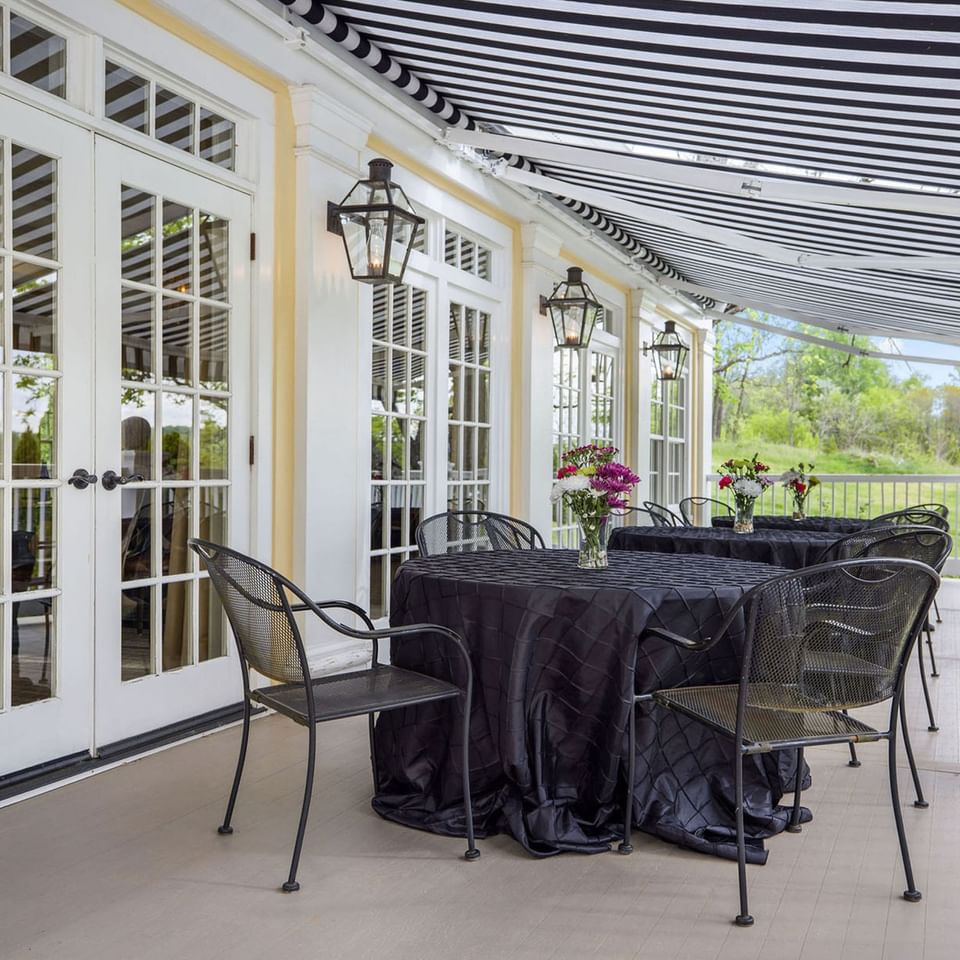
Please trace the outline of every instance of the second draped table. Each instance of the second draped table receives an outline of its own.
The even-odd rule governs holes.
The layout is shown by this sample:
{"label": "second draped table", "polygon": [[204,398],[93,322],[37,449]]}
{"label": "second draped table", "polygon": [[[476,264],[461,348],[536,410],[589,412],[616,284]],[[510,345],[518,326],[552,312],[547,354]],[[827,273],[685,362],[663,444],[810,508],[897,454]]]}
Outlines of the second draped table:
{"label": "second draped table", "polygon": [[[624,793],[626,731],[634,694],[679,684],[733,683],[738,677],[741,634],[735,630],[708,652],[692,653],[644,633],[657,625],[693,637],[711,637],[743,591],[783,571],[771,566],[710,558],[676,557],[626,552],[612,553],[608,570],[580,570],[575,550],[539,550],[457,554],[410,560],[402,565],[392,587],[391,624],[426,622],[447,626],[466,638],[475,673],[471,742],[474,809],[478,836],[508,831],[532,854],[547,855],[567,850],[603,851],[618,834]],[[636,776],[633,793],[634,822],[641,829],[687,847],[727,857],[735,857],[733,744],[693,720],[648,704],[639,708]],[[450,723],[450,702],[381,713],[374,734],[380,773],[373,808],[389,819],[448,835],[464,836],[459,757],[460,723]],[[763,839],[784,829],[789,810],[778,805],[785,786],[792,781],[794,753],[749,758],[745,765],[751,861],[764,861]],[[445,678],[456,677],[458,662],[454,650],[430,636],[392,643],[392,663]]]}
{"label": "second draped table", "polygon": [[610,534],[609,547],[611,551],[637,551],[730,558],[738,560],[773,564],[790,569],[798,569],[815,563],[824,550],[843,536],[841,533],[795,529],[758,528],[751,534],[737,534],[731,529],[720,527],[637,527],[629,526],[616,529]]}
{"label": "second draped table", "polygon": [[[839,517],[807,517],[797,520],[781,515],[757,515],[753,519],[755,529],[771,529],[821,531],[843,535],[857,532],[873,525],[876,521],[870,519]],[[734,520],[732,516],[712,518],[712,527],[732,529]]]}

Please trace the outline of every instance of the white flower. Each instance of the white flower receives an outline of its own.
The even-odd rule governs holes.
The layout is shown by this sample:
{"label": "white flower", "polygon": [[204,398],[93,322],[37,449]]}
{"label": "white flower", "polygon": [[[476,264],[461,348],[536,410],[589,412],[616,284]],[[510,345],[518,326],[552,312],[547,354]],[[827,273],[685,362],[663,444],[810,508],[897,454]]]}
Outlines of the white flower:
{"label": "white flower", "polygon": [[574,474],[556,481],[553,486],[550,497],[551,502],[555,503],[568,493],[591,489],[591,485],[590,478],[584,475],[578,474]]}
{"label": "white flower", "polygon": [[787,469],[778,479],[786,484],[796,480],[800,479],[801,475],[800,473],[793,469]]}
{"label": "white flower", "polygon": [[753,498],[759,497],[763,489],[763,485],[758,481],[743,477],[734,481],[732,485],[734,492],[742,496]]}

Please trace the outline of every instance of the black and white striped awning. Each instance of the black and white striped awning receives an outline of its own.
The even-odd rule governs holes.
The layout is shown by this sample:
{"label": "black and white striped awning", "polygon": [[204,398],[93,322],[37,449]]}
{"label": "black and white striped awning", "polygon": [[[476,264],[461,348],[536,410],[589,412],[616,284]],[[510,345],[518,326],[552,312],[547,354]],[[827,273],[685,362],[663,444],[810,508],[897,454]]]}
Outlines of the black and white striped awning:
{"label": "black and white striped awning", "polygon": [[546,0],[534,5],[488,0],[318,3],[314,0],[281,0],[286,6],[435,116],[450,140],[506,157],[498,174],[561,200],[673,287],[708,304],[736,304],[835,329],[960,343],[960,3],[894,2],[887,0],[640,0],[628,3]]}

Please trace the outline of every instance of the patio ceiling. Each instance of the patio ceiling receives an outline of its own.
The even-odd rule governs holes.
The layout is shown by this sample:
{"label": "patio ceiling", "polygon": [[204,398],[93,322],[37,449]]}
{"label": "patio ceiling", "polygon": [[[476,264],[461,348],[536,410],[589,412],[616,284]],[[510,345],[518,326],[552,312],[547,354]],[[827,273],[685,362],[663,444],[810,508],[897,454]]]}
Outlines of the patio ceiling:
{"label": "patio ceiling", "polygon": [[960,269],[960,4],[847,0],[599,3],[594,0],[546,0],[533,6],[489,0],[318,3],[313,0],[280,0],[435,116],[449,140],[507,157],[495,171],[502,177],[558,199],[671,285],[709,307],[733,304],[832,329],[960,343],[957,315]]}

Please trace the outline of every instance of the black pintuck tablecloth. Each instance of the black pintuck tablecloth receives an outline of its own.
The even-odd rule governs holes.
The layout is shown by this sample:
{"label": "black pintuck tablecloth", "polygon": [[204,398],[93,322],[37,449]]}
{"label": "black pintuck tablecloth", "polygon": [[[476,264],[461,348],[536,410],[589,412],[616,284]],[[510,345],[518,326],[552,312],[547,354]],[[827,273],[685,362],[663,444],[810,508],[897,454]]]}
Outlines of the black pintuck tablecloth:
{"label": "black pintuck tablecloth", "polygon": [[[393,586],[391,624],[430,622],[450,627],[466,638],[475,672],[474,707],[471,722],[471,770],[476,825],[480,836],[507,831],[531,853],[542,856],[568,850],[599,852],[618,834],[624,793],[626,726],[634,693],[682,684],[736,681],[740,634],[696,655],[643,633],[654,624],[691,636],[711,636],[743,590],[783,571],[771,566],[704,557],[692,558],[630,552],[612,553],[607,571],[579,571],[575,551],[546,550],[462,554],[412,560],[402,565]],[[646,704],[640,708],[633,813],[638,828],[685,846],[723,856],[735,857],[732,743],[685,717]],[[387,819],[449,835],[464,835],[459,761],[460,705],[449,701],[380,714],[375,735],[380,774],[373,808]],[[764,861],[763,839],[784,829],[789,811],[777,805],[793,774],[793,754],[748,758],[745,763],[749,857],[755,863]],[[453,648],[428,635],[393,643],[392,660],[397,665],[452,679],[462,671]],[[635,672],[630,668],[640,638]]]}
{"label": "black pintuck tablecloth", "polygon": [[[838,517],[807,517],[797,520],[781,515],[759,515],[754,517],[754,529],[771,529],[817,531],[833,533],[843,535],[854,533],[873,525],[875,521],[869,519]],[[733,529],[734,517],[712,517],[712,527]]]}
{"label": "black pintuck tablecloth", "polygon": [[752,534],[736,534],[733,530],[720,527],[631,527],[616,528],[610,535],[609,546],[611,551],[629,550],[673,554],[693,554],[772,564],[790,569],[798,569],[816,562],[822,551],[840,538],[842,534],[805,530],[756,529]]}

